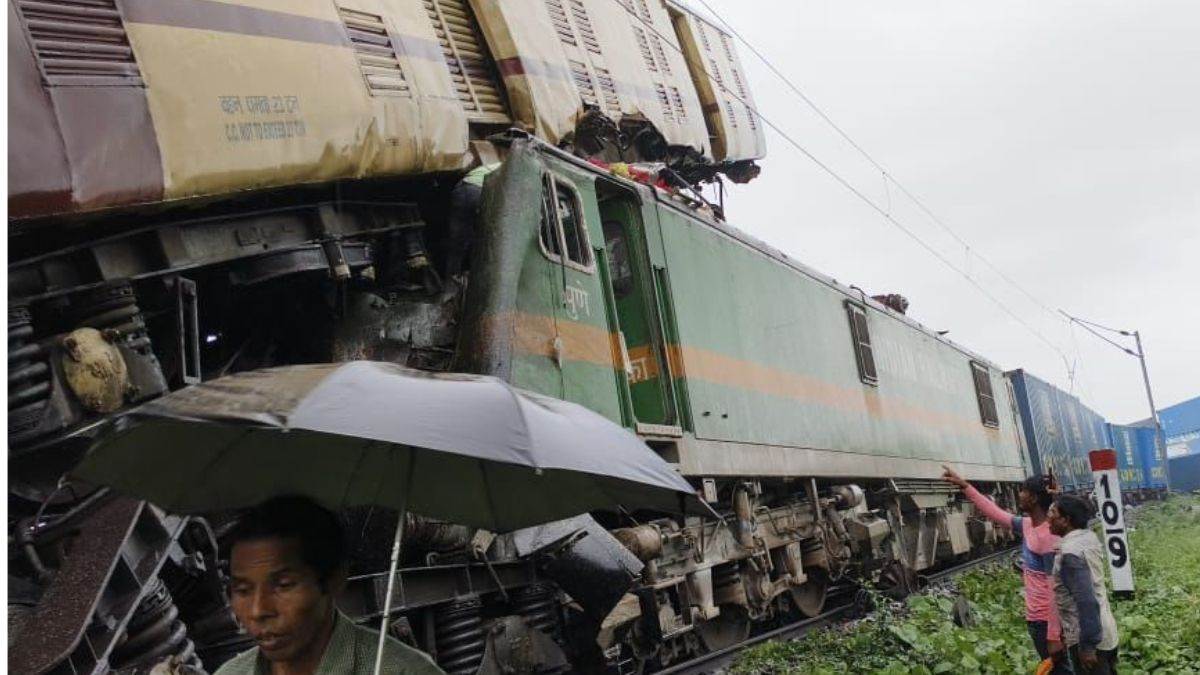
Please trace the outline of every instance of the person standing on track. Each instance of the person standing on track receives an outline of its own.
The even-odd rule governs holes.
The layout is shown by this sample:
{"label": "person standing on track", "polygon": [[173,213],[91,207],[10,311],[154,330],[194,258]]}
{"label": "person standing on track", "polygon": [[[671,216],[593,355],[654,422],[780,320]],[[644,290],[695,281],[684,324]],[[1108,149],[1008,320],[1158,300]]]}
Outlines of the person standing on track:
{"label": "person standing on track", "polygon": [[1050,531],[1047,513],[1054,500],[1050,491],[1051,479],[1045,476],[1034,476],[1025,480],[1018,492],[1018,504],[1023,516],[1009,513],[994,503],[948,466],[944,465],[943,479],[959,487],[980,512],[999,526],[1011,529],[1020,538],[1027,626],[1036,650],[1042,659],[1053,658],[1055,663],[1054,673],[1069,673],[1063,648],[1060,623],[1056,606],[1051,574],[1060,538]]}

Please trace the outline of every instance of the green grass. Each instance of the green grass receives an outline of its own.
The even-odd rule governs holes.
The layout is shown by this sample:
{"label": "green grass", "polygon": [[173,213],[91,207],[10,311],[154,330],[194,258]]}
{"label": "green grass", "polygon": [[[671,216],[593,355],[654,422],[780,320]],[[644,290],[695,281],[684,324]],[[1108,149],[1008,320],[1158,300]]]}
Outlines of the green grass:
{"label": "green grass", "polygon": [[[958,577],[955,589],[937,591],[908,598],[903,604],[885,604],[871,617],[850,625],[817,631],[798,641],[766,643],[746,651],[732,669],[736,673],[861,673],[890,674],[989,673],[1032,673],[1038,662],[1026,629],[1020,575],[1009,565],[992,565]],[[1129,537],[1137,592],[1134,599],[1111,602],[1120,630],[1120,673],[1200,673],[1200,498],[1177,497],[1168,502],[1140,508]],[[951,613],[955,591],[969,600],[976,624],[965,629],[954,624]]]}

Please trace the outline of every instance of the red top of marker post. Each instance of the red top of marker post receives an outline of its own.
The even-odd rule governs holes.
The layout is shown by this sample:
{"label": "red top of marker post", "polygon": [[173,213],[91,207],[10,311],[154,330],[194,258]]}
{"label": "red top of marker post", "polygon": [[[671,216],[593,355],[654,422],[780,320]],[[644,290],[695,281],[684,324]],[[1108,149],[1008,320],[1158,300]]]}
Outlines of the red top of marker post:
{"label": "red top of marker post", "polygon": [[1096,471],[1113,470],[1117,468],[1117,455],[1114,449],[1100,449],[1089,452],[1089,460],[1092,471]]}

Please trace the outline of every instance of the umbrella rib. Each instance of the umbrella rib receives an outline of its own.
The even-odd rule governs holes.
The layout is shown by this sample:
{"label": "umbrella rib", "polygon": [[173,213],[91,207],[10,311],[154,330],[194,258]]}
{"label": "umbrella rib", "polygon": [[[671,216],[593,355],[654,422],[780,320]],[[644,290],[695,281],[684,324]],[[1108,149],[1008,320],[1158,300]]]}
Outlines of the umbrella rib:
{"label": "umbrella rib", "polygon": [[359,456],[351,473],[346,482],[339,508],[345,508],[350,491],[365,459],[369,451],[375,446],[377,442],[372,440],[360,451]]}
{"label": "umbrella rib", "polygon": [[497,380],[501,385],[507,391],[514,401],[521,424],[522,431],[526,441],[526,446],[525,450],[527,454],[528,460],[532,466],[540,472],[542,468],[537,463],[536,457],[533,449],[532,436],[530,433],[530,428],[522,404],[520,396],[516,389],[506,382],[502,380]]}

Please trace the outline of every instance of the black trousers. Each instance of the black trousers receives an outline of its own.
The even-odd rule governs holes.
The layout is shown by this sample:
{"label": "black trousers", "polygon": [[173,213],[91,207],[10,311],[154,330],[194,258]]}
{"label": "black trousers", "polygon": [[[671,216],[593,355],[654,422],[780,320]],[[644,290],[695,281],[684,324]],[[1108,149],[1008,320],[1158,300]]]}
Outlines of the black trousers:
{"label": "black trousers", "polygon": [[[1034,643],[1035,649],[1042,660],[1050,657],[1047,636],[1047,621],[1027,621],[1028,631]],[[1050,675],[1070,675],[1071,669],[1066,653],[1062,653],[1056,663]]]}
{"label": "black trousers", "polygon": [[1096,650],[1098,659],[1095,667],[1088,669],[1082,663],[1079,657],[1079,645],[1073,645],[1069,650],[1071,662],[1076,675],[1117,675],[1118,649],[1106,650]]}

